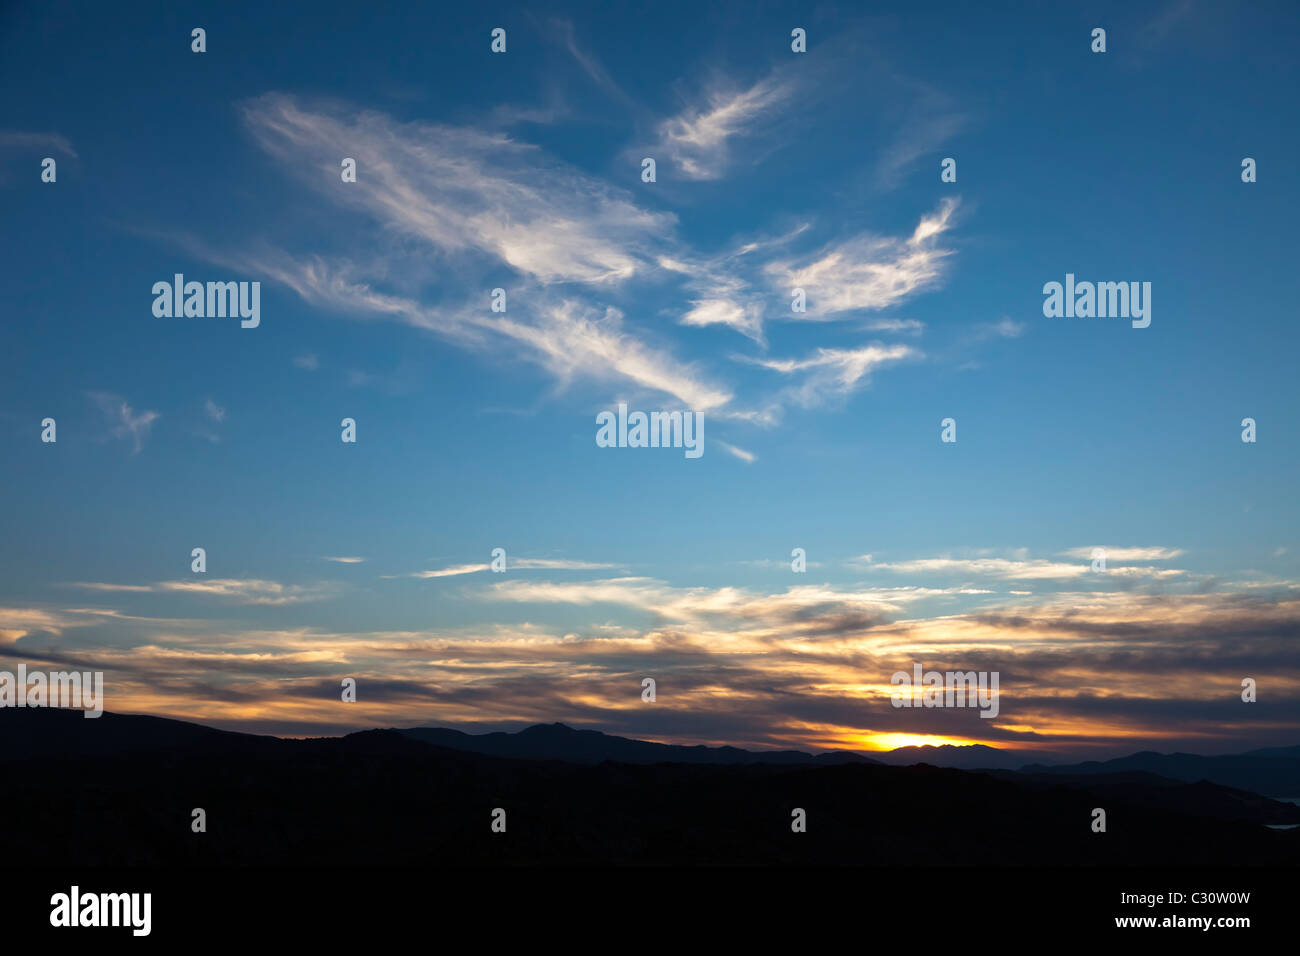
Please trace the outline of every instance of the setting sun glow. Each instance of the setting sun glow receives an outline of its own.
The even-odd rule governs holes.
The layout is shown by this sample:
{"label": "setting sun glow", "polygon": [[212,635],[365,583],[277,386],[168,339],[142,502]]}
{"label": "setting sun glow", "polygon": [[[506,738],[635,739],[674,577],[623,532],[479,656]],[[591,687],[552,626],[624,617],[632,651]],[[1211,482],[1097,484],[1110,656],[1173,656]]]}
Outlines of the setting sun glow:
{"label": "setting sun glow", "polygon": [[978,742],[972,740],[933,735],[898,733],[866,734],[855,739],[854,749],[886,751],[901,747],[915,746],[970,745]]}

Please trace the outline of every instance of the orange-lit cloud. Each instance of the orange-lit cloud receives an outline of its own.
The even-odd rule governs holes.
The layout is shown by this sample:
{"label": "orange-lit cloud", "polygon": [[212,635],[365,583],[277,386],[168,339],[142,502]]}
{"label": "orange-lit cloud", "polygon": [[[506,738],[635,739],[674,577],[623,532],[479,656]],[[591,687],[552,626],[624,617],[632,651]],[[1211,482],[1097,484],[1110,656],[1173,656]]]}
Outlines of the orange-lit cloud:
{"label": "orange-lit cloud", "polygon": [[[104,670],[108,710],[175,716],[232,728],[296,734],[336,733],[374,726],[444,724],[485,727],[558,720],[651,739],[761,746],[875,750],[910,744],[983,743],[1011,750],[1135,749],[1163,742],[1203,750],[1241,749],[1293,741],[1300,731],[1300,599],[1291,586],[1218,593],[1060,592],[1037,596],[970,588],[796,586],[768,592],[732,587],[676,587],[651,578],[626,576],[583,581],[484,578],[465,595],[487,618],[517,605],[601,608],[647,616],[648,624],[614,620],[575,630],[530,623],[494,623],[434,629],[361,631],[130,614],[116,608],[0,608],[0,668],[22,659],[32,666]],[[935,670],[998,671],[1001,713],[990,721],[973,709],[892,707],[889,677],[918,663]],[[197,590],[148,586],[149,592],[196,601],[216,595],[235,603],[296,597],[302,592],[270,582],[217,581]],[[1240,701],[1241,679],[1254,677],[1263,689],[1255,706]],[[944,614],[943,603],[972,590],[981,604]],[[358,701],[344,705],[339,696],[344,677],[357,679]],[[657,680],[657,703],[641,702],[642,678]]]}

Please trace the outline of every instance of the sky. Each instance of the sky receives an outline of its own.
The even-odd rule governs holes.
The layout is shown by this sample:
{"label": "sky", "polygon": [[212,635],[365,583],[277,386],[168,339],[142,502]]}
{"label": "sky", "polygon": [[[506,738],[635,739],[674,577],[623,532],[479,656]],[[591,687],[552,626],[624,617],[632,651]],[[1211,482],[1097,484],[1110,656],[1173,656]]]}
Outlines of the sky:
{"label": "sky", "polygon": [[[1145,749],[1222,753],[1300,742],[1300,562],[1294,300],[1299,10],[1287,2],[1237,6],[1177,0],[1137,4],[413,4],[403,11],[348,5],[169,4],[164,10],[18,3],[0,9],[0,437],[0,668],[103,670],[107,710],[177,717],[231,729],[302,736],[398,725],[494,730],[555,721],[653,740],[818,750],[954,742],[1100,758]],[[999,710],[893,707],[890,675],[916,666],[999,674]],[[703,450],[600,446],[597,416],[620,406],[703,417]],[[1149,282],[1149,320],[1045,316],[1046,283]],[[260,282],[260,319],[155,315],[154,283]]]}

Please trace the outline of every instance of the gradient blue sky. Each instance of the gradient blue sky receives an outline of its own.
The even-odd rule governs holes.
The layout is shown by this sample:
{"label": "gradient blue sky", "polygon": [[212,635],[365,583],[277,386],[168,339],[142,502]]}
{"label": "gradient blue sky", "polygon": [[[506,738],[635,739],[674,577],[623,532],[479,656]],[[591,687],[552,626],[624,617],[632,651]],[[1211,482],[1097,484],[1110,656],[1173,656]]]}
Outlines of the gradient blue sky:
{"label": "gradient blue sky", "polygon": [[[398,13],[348,5],[172,4],[162,11],[19,3],[0,11],[0,243],[0,433],[5,439],[0,540],[0,661],[105,668],[108,709],[172,714],[232,727],[303,734],[399,723],[494,727],[551,719],[665,740],[869,748],[921,737],[1055,750],[1236,749],[1295,742],[1300,721],[1295,280],[1296,6],[1174,2],[1143,4],[690,4],[419,7]],[[1002,673],[1002,717],[891,709],[882,684],[913,663]],[[618,404],[704,411],[705,451],[597,448],[595,414]],[[181,271],[189,280],[261,280],[261,327],[228,319],[154,318],[151,286]],[[1152,283],[1152,321],[1044,318],[1042,285],[1065,277]],[[499,546],[510,556],[506,575],[477,570]],[[1243,676],[1261,681],[1258,705],[1237,699]],[[1111,549],[1107,575],[1088,570],[1093,546]],[[358,704],[337,701],[344,676],[359,678]],[[790,312],[794,284],[808,287],[809,313]],[[656,705],[640,703],[641,677],[660,681]],[[341,157],[358,158],[358,183],[340,182]],[[509,312],[490,313],[489,290],[507,288]],[[358,444],[339,442],[342,417],[358,421]],[[190,573],[192,547],[207,549],[208,574]],[[39,441],[44,416],[58,420],[58,444]],[[793,27],[808,30],[808,53],[790,52]],[[958,442],[939,442],[942,418],[956,418]],[[808,573],[790,572],[793,547],[807,549]],[[39,181],[44,156],[58,160],[57,183]],[[504,56],[488,50],[496,26],[509,32]],[[1258,443],[1240,441],[1242,418],[1258,421]],[[1108,30],[1108,53],[1089,51],[1096,26]],[[640,181],[643,156],[656,158],[658,182]],[[207,53],[190,52],[194,26],[207,29]],[[939,181],[946,156],[958,160],[958,182]],[[1258,183],[1240,181],[1245,156],[1258,161]]]}

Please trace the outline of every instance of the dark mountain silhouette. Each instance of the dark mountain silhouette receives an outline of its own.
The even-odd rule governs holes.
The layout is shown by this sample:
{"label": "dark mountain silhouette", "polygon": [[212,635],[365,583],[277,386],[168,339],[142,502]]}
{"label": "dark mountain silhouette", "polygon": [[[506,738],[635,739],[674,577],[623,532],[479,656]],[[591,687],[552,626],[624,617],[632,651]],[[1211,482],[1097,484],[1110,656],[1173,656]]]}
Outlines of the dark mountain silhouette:
{"label": "dark mountain silhouette", "polygon": [[[71,866],[209,865],[220,864],[331,866],[348,865],[636,864],[1067,865],[1292,865],[1300,852],[1300,830],[1269,830],[1264,824],[1300,824],[1300,808],[1208,783],[1188,783],[1143,774],[1019,774],[852,762],[631,763],[504,758],[430,744],[404,731],[374,730],[340,737],[293,740],[224,733],[184,722],[108,715],[93,721],[71,711],[2,709],[0,713],[0,817],[6,821],[6,859],[16,866],[49,859]],[[1094,807],[1107,809],[1108,832],[1090,831]],[[191,832],[191,810],[206,810],[208,832]],[[507,811],[507,832],[491,832],[492,809]],[[790,831],[795,807],[807,811],[807,833]],[[565,740],[566,731],[543,728],[542,734]]]}
{"label": "dark mountain silhouette", "polygon": [[614,736],[597,731],[575,729],[561,723],[535,725],[514,733],[501,732],[474,734],[443,728],[413,728],[398,732],[417,740],[450,749],[510,758],[549,759],[588,764],[610,761],[638,764],[671,762],[693,764],[747,764],[751,763],[796,764],[871,763],[876,761],[857,753],[838,751],[815,755],[795,750],[767,751],[749,751],[729,746],[717,747],[670,745]]}
{"label": "dark mountain silhouette", "polygon": [[1164,754],[1147,751],[1111,760],[1047,766],[1029,765],[1021,769],[1028,774],[1056,774],[1076,777],[1094,774],[1111,774],[1119,772],[1141,771],[1180,781],[1193,782],[1202,780],[1228,787],[1276,797],[1300,797],[1300,747],[1280,747],[1227,756],[1204,756],[1182,753]]}
{"label": "dark mountain silhouette", "polygon": [[1046,752],[1005,751],[984,745],[907,746],[869,756],[851,751],[837,751],[815,754],[794,750],[751,751],[729,746],[718,747],[669,745],[615,736],[592,730],[577,730],[561,723],[535,725],[520,731],[471,734],[449,728],[413,728],[399,731],[422,741],[453,749],[506,757],[563,760],[578,763],[598,763],[610,759],[634,764],[663,762],[737,764],[761,762],[782,764],[881,763],[897,766],[921,764],[962,769],[1019,769],[1029,760],[1050,760],[1056,755]]}
{"label": "dark mountain silhouette", "polygon": [[96,718],[85,718],[80,711],[52,709],[7,708],[0,711],[0,759],[21,759],[58,754],[69,756],[108,756],[164,750],[185,750],[189,752],[225,751],[242,753],[282,751],[286,742],[279,738],[224,731],[189,722],[143,715],[123,715],[106,712]]}
{"label": "dark mountain silhouette", "polygon": [[1300,759],[1300,746],[1286,746],[1284,747],[1275,747],[1258,749],[1246,752],[1241,756],[1266,757],[1288,757]]}
{"label": "dark mountain silhouette", "polygon": [[1296,805],[1277,801],[1265,796],[1204,781],[1189,783],[1140,771],[1074,775],[1053,773],[1049,774],[1009,773],[1002,771],[991,771],[995,776],[1011,776],[1019,785],[1039,790],[1067,786],[1083,788],[1103,799],[1102,806],[1108,805],[1105,800],[1118,799],[1130,805],[1156,810],[1172,810],[1194,806],[1198,814],[1224,820],[1252,819],[1264,824],[1286,826],[1300,823],[1291,809]]}

